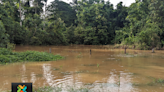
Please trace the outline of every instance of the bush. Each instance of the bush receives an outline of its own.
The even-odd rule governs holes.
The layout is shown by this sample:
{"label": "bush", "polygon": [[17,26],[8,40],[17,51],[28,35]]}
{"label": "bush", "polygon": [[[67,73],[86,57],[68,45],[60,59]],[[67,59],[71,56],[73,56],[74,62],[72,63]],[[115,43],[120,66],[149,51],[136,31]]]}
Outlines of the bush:
{"label": "bush", "polygon": [[12,52],[12,51],[5,48],[0,48],[0,62],[3,63],[17,62],[24,61],[54,61],[59,60],[65,58],[59,55],[55,55],[45,52],[32,51],[20,52]]}
{"label": "bush", "polygon": [[5,48],[0,48],[0,55],[13,55],[14,53],[12,51]]}
{"label": "bush", "polygon": [[63,57],[59,55],[55,55],[45,52],[31,51],[25,51],[27,52],[22,52],[17,56],[21,58],[21,60],[28,61],[52,61],[50,60],[54,61],[52,60],[58,60],[63,59]]}
{"label": "bush", "polygon": [[0,62],[3,63],[9,63],[14,62],[21,61],[19,58],[13,55],[0,55]]}
{"label": "bush", "polygon": [[148,50],[149,48],[150,47],[145,44],[147,43],[141,43],[143,44],[138,44],[136,47],[136,49],[143,50]]}

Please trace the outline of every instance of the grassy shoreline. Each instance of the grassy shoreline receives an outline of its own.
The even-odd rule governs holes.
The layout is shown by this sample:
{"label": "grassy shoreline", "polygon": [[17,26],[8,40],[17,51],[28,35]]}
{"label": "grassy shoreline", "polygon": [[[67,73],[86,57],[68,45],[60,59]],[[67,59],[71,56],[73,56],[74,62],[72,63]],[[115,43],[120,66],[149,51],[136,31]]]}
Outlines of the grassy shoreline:
{"label": "grassy shoreline", "polygon": [[32,61],[55,61],[60,60],[65,58],[59,55],[54,55],[50,53],[45,52],[33,51],[17,52],[12,52],[12,51],[5,48],[0,48],[0,64],[3,64],[17,62]]}

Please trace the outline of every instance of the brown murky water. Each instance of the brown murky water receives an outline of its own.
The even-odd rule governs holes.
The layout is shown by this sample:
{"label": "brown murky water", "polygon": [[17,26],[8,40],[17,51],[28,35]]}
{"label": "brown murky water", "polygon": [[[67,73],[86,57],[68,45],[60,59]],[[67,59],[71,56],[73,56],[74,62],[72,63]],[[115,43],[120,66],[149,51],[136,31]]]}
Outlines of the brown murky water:
{"label": "brown murky water", "polygon": [[[28,50],[43,51],[49,51],[49,48],[51,48],[53,54],[59,54],[66,57],[64,60],[44,62],[36,62],[20,63],[16,63],[5,65],[0,65],[0,91],[5,90],[11,90],[11,82],[33,82],[33,87],[38,88],[36,87],[50,86],[55,87],[59,86],[66,87],[68,86],[85,87],[102,92],[164,92],[164,87],[160,85],[148,86],[150,85],[146,85],[154,80],[151,78],[158,78],[164,79],[164,51],[156,51],[156,53],[149,53],[152,51],[131,50],[127,50],[128,54],[126,55],[122,52],[125,50],[117,49],[111,49],[107,45],[108,49],[103,46],[94,46],[77,45],[73,46],[16,46],[15,51],[19,52]],[[90,56],[89,50],[92,49],[92,53]],[[137,86],[133,84],[139,84]],[[120,86],[119,84],[120,81]]]}

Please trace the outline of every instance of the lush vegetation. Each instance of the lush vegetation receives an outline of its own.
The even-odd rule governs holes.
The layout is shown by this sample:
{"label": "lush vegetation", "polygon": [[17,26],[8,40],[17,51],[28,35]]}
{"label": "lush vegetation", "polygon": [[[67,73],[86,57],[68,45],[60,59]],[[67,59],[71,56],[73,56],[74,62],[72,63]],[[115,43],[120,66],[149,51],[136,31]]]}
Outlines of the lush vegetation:
{"label": "lush vegetation", "polygon": [[17,62],[26,61],[54,61],[59,60],[65,58],[59,55],[55,55],[45,52],[32,51],[20,52],[12,52],[12,51],[5,48],[0,48],[0,63],[4,64],[5,63]]}
{"label": "lush vegetation", "polygon": [[62,1],[55,0],[49,5],[47,5],[47,0],[0,0],[0,47],[5,47],[7,43],[21,44],[38,45],[57,45],[78,44],[95,45],[104,44],[102,45],[109,44],[120,44],[123,46],[133,46],[138,49],[149,49],[156,48],[160,49],[164,44],[164,16],[163,18],[164,10],[164,0],[137,0],[128,7],[123,6],[123,3],[121,2],[117,4],[116,9],[114,7],[109,1],[105,2],[104,0],[79,0],[81,1],[73,0],[73,3],[68,4]]}

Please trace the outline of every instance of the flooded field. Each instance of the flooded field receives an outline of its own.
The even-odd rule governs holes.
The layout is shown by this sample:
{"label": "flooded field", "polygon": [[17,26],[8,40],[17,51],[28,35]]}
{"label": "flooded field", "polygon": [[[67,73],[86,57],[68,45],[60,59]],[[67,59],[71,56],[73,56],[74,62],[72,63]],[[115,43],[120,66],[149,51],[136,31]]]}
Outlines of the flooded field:
{"label": "flooded field", "polygon": [[[124,49],[113,49],[109,46],[95,46],[77,45],[72,46],[16,46],[15,51],[20,52],[28,50],[45,51],[49,52],[49,48],[51,48],[51,53],[55,54],[59,54],[65,57],[65,59],[57,61],[39,62],[14,63],[6,65],[0,65],[0,91],[11,90],[11,82],[32,82],[34,88],[42,87],[46,86],[57,87],[61,87],[65,89],[69,87],[82,88],[87,88],[94,92],[163,92],[164,90],[164,51],[156,51],[156,53],[151,53],[151,51],[131,50],[127,50],[127,54],[124,54]],[[90,49],[92,50],[91,55],[90,54]],[[67,92],[66,90],[62,92]]]}

